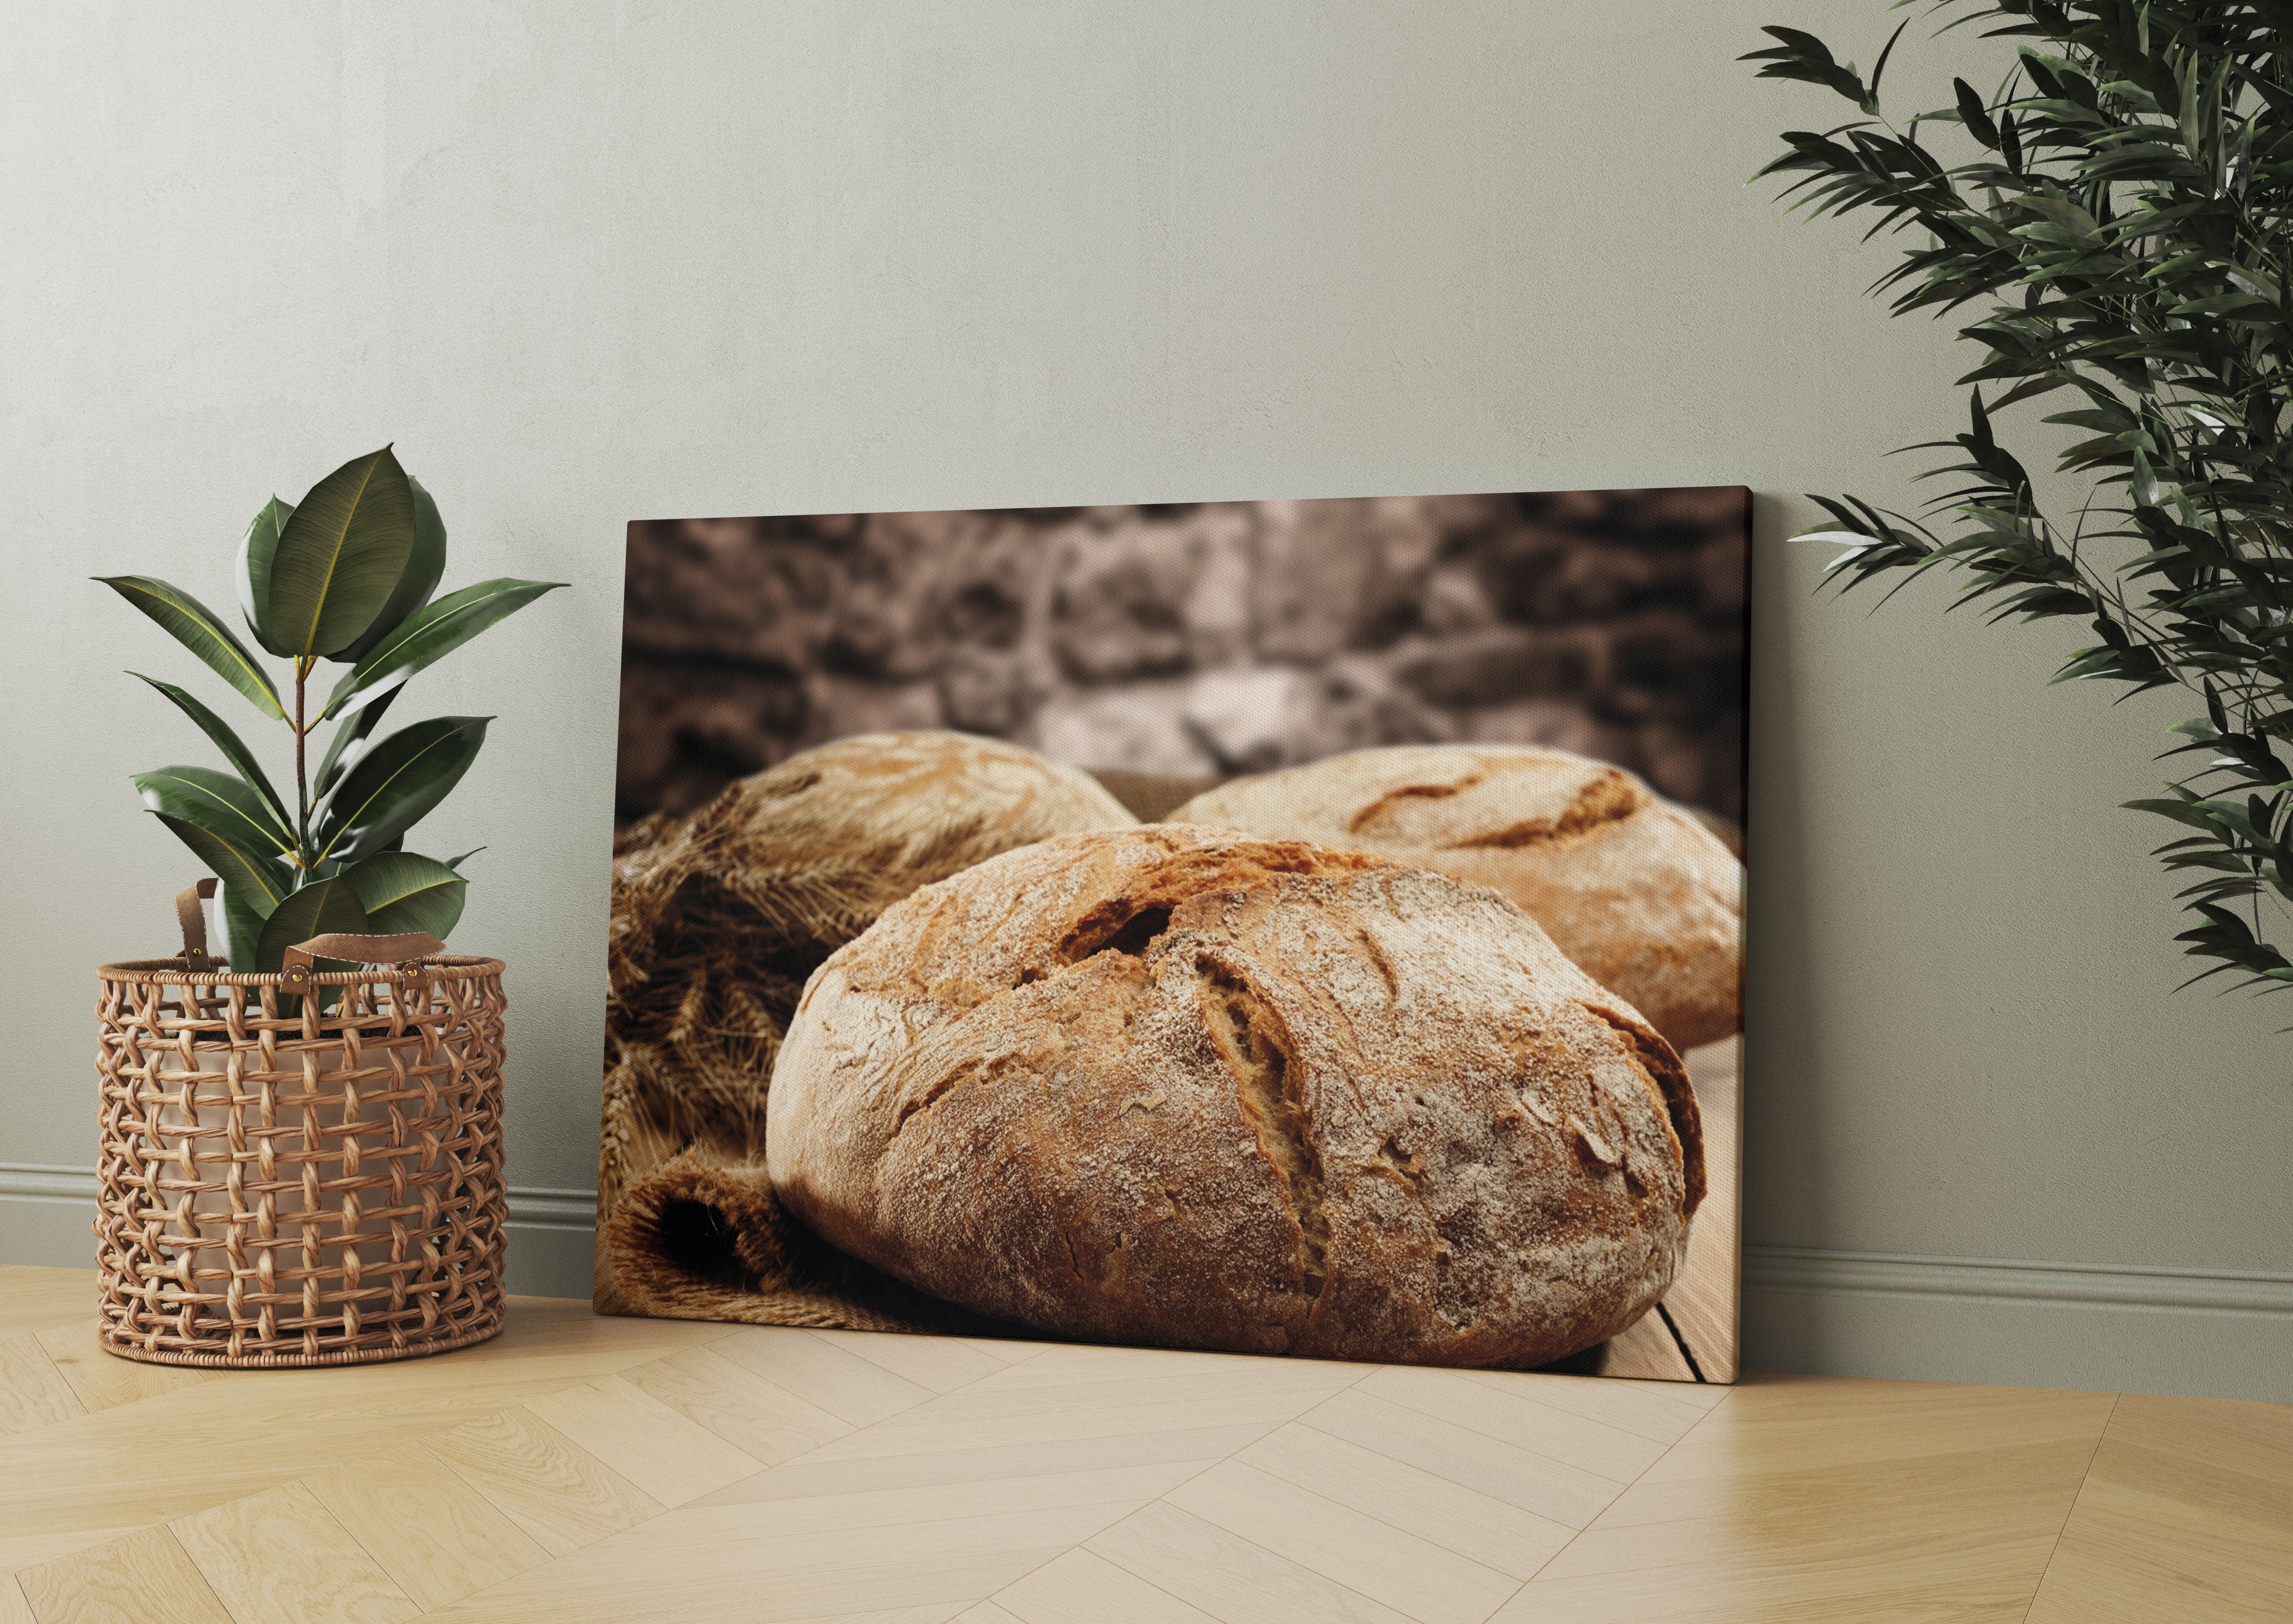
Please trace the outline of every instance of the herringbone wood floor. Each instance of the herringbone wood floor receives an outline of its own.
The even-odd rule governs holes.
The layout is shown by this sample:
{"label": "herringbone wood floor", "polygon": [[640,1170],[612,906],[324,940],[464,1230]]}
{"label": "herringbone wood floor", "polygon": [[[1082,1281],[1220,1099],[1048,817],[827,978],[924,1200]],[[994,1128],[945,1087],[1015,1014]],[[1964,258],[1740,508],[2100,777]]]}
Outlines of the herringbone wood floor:
{"label": "herringbone wood floor", "polygon": [[592,1318],[585,1303],[523,1299],[498,1342],[425,1361],[336,1371],[203,1374],[127,1364],[93,1348],[90,1273],[0,1267],[0,1623],[300,1624],[407,1620],[1023,1624],[1360,1624],[1637,1620],[2281,1620],[2293,1615],[2293,1407],[1793,1377],[1715,1387]]}

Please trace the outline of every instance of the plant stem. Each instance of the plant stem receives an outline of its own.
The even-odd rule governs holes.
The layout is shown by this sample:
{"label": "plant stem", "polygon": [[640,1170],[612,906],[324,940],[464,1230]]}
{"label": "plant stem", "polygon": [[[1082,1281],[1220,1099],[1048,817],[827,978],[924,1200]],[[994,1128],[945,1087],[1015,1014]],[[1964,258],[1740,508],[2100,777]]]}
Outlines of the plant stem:
{"label": "plant stem", "polygon": [[307,728],[304,719],[306,680],[310,666],[299,656],[295,662],[295,702],[296,765],[297,796],[297,861],[307,868],[305,855],[309,842],[309,805],[305,764]]}

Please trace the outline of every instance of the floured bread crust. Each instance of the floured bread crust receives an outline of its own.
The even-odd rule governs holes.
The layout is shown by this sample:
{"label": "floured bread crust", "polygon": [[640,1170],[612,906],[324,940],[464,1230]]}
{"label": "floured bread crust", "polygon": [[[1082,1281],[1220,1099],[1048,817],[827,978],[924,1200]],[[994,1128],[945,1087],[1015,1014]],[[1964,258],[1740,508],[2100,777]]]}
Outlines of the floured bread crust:
{"label": "floured bread crust", "polygon": [[844,1250],[946,1301],[1064,1335],[1116,1343],[1511,1368],[1544,1364],[1622,1331],[1662,1295],[1681,1263],[1705,1175],[1696,1103],[1673,1049],[1632,1010],[1568,962],[1529,918],[1496,893],[1363,854],[1166,824],[1063,837],[1003,855],[915,894],[829,959],[810,980],[772,1081],[767,1165],[777,1196],[804,1222]]}
{"label": "floured bread crust", "polygon": [[1722,841],[1690,816],[1657,798],[1637,777],[1604,763],[1545,747],[1401,746],[1342,754],[1297,768],[1234,781],[1198,795],[1170,814],[1171,821],[1224,827],[1266,838],[1300,839],[1373,852],[1499,889],[1529,913],[1589,975],[1633,1004],[1682,1051],[1741,1030],[1742,865]]}

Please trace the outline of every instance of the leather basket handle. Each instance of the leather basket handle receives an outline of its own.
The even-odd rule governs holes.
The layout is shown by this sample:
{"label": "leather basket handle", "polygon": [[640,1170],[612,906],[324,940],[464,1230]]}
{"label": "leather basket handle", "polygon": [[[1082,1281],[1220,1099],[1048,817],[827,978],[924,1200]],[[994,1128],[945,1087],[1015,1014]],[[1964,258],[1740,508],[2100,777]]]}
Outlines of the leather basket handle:
{"label": "leather basket handle", "polygon": [[182,956],[190,971],[197,973],[211,970],[216,965],[208,950],[208,936],[201,902],[215,896],[218,881],[211,877],[199,880],[175,897],[176,913],[183,943]]}
{"label": "leather basket handle", "polygon": [[423,931],[387,935],[345,933],[326,933],[285,949],[282,960],[284,984],[293,989],[309,985],[315,975],[314,959],[322,957],[364,965],[399,965],[445,952],[444,944]]}

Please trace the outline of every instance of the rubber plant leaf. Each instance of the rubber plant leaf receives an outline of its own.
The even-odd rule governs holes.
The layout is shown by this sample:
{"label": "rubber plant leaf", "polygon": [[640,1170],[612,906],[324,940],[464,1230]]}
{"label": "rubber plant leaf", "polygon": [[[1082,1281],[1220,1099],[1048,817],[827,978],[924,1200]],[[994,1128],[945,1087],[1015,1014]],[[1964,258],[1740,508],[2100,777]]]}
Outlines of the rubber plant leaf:
{"label": "rubber plant leaf", "polygon": [[534,581],[501,578],[465,588],[427,605],[381,639],[336,685],[319,719],[344,715],[370,703],[415,674],[531,602],[567,583]]}
{"label": "rubber plant leaf", "polygon": [[437,805],[449,793],[477,756],[491,718],[450,717],[425,720],[392,735],[369,750],[344,775],[323,808],[314,837],[321,857],[348,864],[381,850]]}
{"label": "rubber plant leaf", "polygon": [[402,688],[393,688],[338,725],[313,776],[312,794],[323,800],[341,775],[366,752],[374,728]]}
{"label": "rubber plant leaf", "polygon": [[132,779],[148,809],[196,824],[229,840],[240,848],[269,857],[288,855],[293,850],[294,837],[255,790],[236,775],[216,769],[193,766],[174,766],[134,775]]}
{"label": "rubber plant leaf", "polygon": [[276,720],[287,719],[277,691],[254,656],[217,616],[188,593],[154,578],[137,576],[94,578],[109,586],[164,628],[241,693]]}
{"label": "rubber plant leaf", "polygon": [[237,888],[240,905],[258,918],[266,918],[293,889],[291,879],[282,866],[262,852],[249,850],[201,825],[162,812],[155,814],[222,881],[226,891]]}
{"label": "rubber plant leaf", "polygon": [[226,723],[194,696],[179,686],[130,671],[159,692],[183,711],[215,743],[242,778],[263,799],[283,830],[290,821],[287,807],[246,744]]}
{"label": "rubber plant leaf", "polygon": [[415,541],[407,564],[389,597],[366,632],[330,659],[346,662],[360,661],[380,640],[427,603],[440,582],[446,561],[447,534],[436,504],[417,478],[407,476],[413,502]]}
{"label": "rubber plant leaf", "polygon": [[286,655],[292,651],[277,644],[269,631],[266,615],[271,570],[281,532],[295,509],[274,496],[250,523],[239,546],[236,572],[238,595],[243,618],[259,644],[272,654]]}
{"label": "rubber plant leaf", "polygon": [[393,593],[413,551],[416,525],[410,484],[389,447],[347,463],[316,483],[285,522],[271,564],[263,621],[277,644],[296,658],[306,660],[342,651],[369,629]]}
{"label": "rubber plant leaf", "polygon": [[341,877],[359,897],[373,932],[390,934],[421,931],[444,941],[462,914],[468,881],[446,864],[419,854],[385,850],[344,869]]}
{"label": "rubber plant leaf", "polygon": [[246,888],[225,881],[218,889],[219,905],[215,917],[223,954],[234,972],[253,973],[256,970],[261,933],[265,915],[248,901]]}
{"label": "rubber plant leaf", "polygon": [[[275,973],[281,970],[285,949],[321,935],[340,932],[363,934],[369,930],[368,918],[354,889],[340,877],[316,881],[287,896],[265,919],[257,948],[256,965],[260,972]],[[348,968],[344,961],[320,959],[314,967],[323,972]]]}

